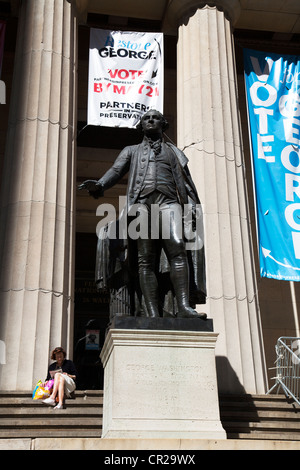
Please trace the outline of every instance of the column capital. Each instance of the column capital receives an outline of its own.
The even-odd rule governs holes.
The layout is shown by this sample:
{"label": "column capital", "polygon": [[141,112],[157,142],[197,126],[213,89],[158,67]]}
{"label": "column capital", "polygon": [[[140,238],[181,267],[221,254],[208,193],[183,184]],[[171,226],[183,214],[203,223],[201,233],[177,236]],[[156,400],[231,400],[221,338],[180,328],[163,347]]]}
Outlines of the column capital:
{"label": "column capital", "polygon": [[75,13],[78,19],[81,23],[86,23],[88,7],[89,0],[66,0],[69,1],[71,3],[73,3],[75,7]]}
{"label": "column capital", "polygon": [[231,23],[234,26],[240,14],[241,10],[240,0],[171,0],[167,9],[165,19],[166,27],[169,29],[173,29],[177,28],[180,24],[185,23],[189,17],[193,16],[198,9],[211,8],[216,8],[224,13]]}

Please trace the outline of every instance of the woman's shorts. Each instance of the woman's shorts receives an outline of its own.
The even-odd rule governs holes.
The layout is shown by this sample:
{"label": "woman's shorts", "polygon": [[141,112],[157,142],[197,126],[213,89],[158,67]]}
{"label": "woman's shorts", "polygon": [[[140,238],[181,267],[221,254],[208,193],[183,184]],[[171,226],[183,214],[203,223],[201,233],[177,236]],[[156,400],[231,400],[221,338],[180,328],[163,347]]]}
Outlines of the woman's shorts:
{"label": "woman's shorts", "polygon": [[66,394],[66,395],[68,398],[75,389],[76,389],[76,385],[73,379],[67,375],[63,374],[61,374],[64,379],[64,390]]}

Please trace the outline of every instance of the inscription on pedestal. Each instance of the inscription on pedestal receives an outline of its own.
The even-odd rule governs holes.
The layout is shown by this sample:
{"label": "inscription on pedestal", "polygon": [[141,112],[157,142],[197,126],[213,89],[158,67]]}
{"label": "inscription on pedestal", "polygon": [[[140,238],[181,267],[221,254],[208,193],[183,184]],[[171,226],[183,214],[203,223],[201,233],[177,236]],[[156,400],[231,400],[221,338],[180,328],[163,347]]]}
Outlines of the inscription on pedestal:
{"label": "inscription on pedestal", "polygon": [[[203,361],[206,350],[201,350],[202,360],[198,357],[199,352],[193,350],[185,352],[183,361],[181,348],[172,348],[164,350],[157,348],[151,350],[140,348],[139,357],[128,360],[131,350],[123,351],[124,356],[119,358],[121,365],[118,376],[120,396],[115,396],[115,416],[126,417],[138,416],[144,418],[155,418],[167,417],[171,419],[204,419],[206,415],[206,398],[209,394],[216,393],[215,382],[210,376],[209,367],[214,367],[209,357]],[[123,406],[118,407],[118,402],[122,403],[123,393],[128,397],[128,405],[125,410]],[[155,405],[153,409],[153,397],[156,397]],[[134,396],[134,403],[129,399]],[[210,409],[207,416],[211,416]],[[127,356],[127,361],[122,360]]]}

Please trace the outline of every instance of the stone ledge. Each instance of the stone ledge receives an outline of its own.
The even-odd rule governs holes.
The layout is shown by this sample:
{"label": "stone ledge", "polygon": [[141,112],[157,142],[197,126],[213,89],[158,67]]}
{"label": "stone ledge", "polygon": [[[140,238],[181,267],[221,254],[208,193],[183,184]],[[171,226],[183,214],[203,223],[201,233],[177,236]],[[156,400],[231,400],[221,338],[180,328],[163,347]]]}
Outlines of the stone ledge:
{"label": "stone ledge", "polygon": [[300,450],[300,441],[261,440],[257,439],[253,440],[242,439],[238,440],[230,439],[133,439],[112,439],[90,438],[37,438],[35,439],[0,439],[0,450],[76,450],[125,451],[132,450],[134,451],[147,450],[157,451],[162,450],[191,450],[195,451],[202,450]]}
{"label": "stone ledge", "polygon": [[132,329],[155,330],[163,330],[186,331],[202,331],[213,332],[213,320],[211,319],[204,320],[199,318],[177,318],[165,317],[153,318],[145,317],[123,316],[115,316],[109,326],[110,329]]}

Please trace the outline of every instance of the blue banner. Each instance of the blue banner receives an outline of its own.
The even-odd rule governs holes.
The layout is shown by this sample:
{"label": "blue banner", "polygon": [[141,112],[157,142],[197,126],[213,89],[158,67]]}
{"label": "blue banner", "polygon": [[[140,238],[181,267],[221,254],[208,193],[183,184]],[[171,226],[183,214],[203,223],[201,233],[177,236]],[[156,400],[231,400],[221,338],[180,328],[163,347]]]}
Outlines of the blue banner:
{"label": "blue banner", "polygon": [[299,150],[300,138],[300,56],[285,55],[281,56],[277,54],[244,49],[245,78],[253,165],[253,174],[255,190],[260,267],[260,273],[262,277],[293,281],[300,281],[300,154]]}

